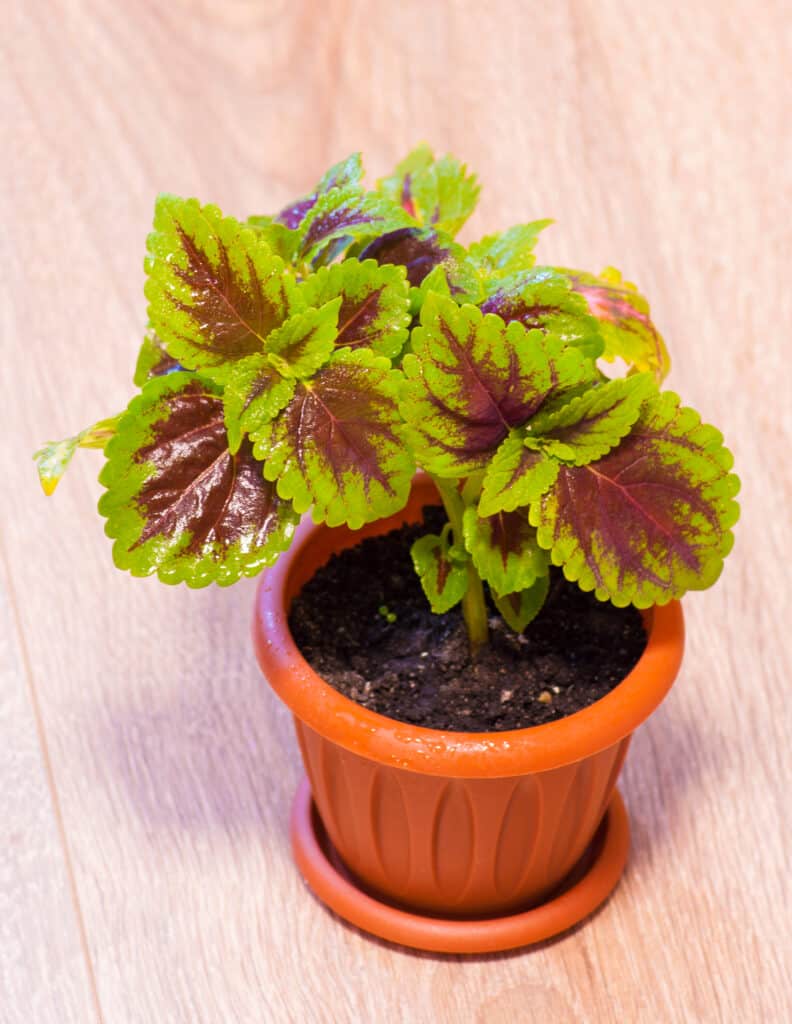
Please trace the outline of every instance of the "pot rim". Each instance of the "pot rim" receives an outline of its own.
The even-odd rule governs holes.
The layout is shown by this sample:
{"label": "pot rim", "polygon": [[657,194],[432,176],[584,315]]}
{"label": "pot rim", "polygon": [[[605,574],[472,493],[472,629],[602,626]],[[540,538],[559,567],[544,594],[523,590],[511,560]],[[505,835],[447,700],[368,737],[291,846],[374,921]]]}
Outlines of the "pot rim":
{"label": "pot rim", "polygon": [[659,705],[674,682],[681,663],[684,644],[684,622],[679,600],[642,611],[648,636],[646,649],[633,669],[612,691],[591,705],[563,719],[524,729],[484,733],[451,732],[410,725],[368,710],[337,691],[311,668],[296,646],[288,625],[288,610],[293,594],[331,554],[365,538],[411,521],[410,508],[432,502],[430,482],[416,482],[409,504],[400,514],[372,523],[357,531],[316,524],[305,518],[298,528],[292,545],[263,576],[258,586],[254,610],[253,639],[258,662],[271,687],[298,718],[321,735],[356,754],[378,762],[424,774],[471,778],[509,777],[550,770],[577,762],[617,743],[636,729]]}

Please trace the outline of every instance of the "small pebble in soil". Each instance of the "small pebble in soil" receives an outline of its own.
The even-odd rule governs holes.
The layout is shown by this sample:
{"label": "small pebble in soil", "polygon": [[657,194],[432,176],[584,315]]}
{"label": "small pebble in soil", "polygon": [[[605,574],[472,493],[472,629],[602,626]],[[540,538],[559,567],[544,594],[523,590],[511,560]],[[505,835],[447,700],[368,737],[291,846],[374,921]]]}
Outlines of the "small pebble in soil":
{"label": "small pebble in soil", "polygon": [[492,607],[490,611],[490,643],[472,660],[459,606],[444,615],[433,615],[413,568],[408,549],[425,532],[439,533],[445,520],[441,509],[425,509],[426,526],[406,526],[383,536],[371,538],[335,556],[307,583],[292,604],[289,622],[296,643],[312,667],[340,692],[379,714],[420,726],[453,731],[498,731],[522,728],[556,720],[590,705],[611,691],[633,667],[645,648],[646,637],[639,611],[603,603],[566,581],[558,570],[551,570],[551,588],[545,606],[521,636],[513,633]]}

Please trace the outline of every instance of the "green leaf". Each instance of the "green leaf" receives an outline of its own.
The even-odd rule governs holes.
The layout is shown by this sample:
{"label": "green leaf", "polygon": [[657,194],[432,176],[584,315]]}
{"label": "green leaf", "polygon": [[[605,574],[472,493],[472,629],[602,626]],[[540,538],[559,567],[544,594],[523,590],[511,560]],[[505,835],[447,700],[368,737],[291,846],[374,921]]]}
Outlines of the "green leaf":
{"label": "green leaf", "polygon": [[407,338],[410,319],[408,289],[403,268],[388,265],[380,266],[373,260],[360,261],[348,257],[342,263],[321,269],[307,278],[300,286],[300,293],[307,306],[316,306],[338,297],[340,308],[335,346],[356,349],[364,346],[392,359],[399,355]]}
{"label": "green leaf", "polygon": [[458,555],[448,543],[448,531],[439,536],[431,534],[419,538],[411,547],[411,557],[422,586],[434,613],[441,614],[450,610],[464,597],[468,583],[468,573],[466,559]]}
{"label": "green leaf", "polygon": [[321,306],[293,316],[267,337],[265,351],[238,362],[227,379],[224,394],[225,418],[231,451],[237,452],[244,433],[253,433],[280,412],[289,402],[294,394],[296,380],[309,378],[328,361],[336,345],[338,315],[342,299],[338,297]]}
{"label": "green leaf", "polygon": [[201,207],[195,199],[184,200],[171,196],[161,196],[156,205],[154,231],[148,238],[146,295],[149,301],[149,322],[170,355],[187,368],[203,370],[219,381],[228,375],[232,363],[262,350],[266,336],[286,319],[290,312],[294,282],[284,263],[255,232],[212,206]]}
{"label": "green leaf", "polygon": [[554,268],[541,267],[493,278],[486,282],[488,296],[481,304],[482,312],[498,314],[506,323],[517,321],[528,329],[536,328],[551,332],[568,344],[578,347],[584,354],[595,360],[603,353],[603,343],[597,321],[589,312],[585,299],[574,291],[569,280]]}
{"label": "green leaf", "polygon": [[379,191],[404,208],[419,224],[455,235],[474,210],[480,190],[475,174],[468,174],[466,166],[452,156],[448,155],[436,160],[430,148],[423,143],[398,165],[394,174],[377,182]]}
{"label": "green leaf", "polygon": [[463,521],[465,547],[470,553],[479,576],[489,584],[498,595],[506,595],[531,587],[538,577],[547,575],[549,568],[549,556],[536,542],[536,532],[529,522],[528,508],[524,508],[482,517],[476,507],[468,506],[465,510]]}
{"label": "green leaf", "polygon": [[490,516],[500,512],[511,512],[541,497],[554,483],[559,471],[559,464],[543,452],[531,450],[525,446],[526,430],[513,430],[501,444],[487,466],[484,477],[479,509],[482,516]]}
{"label": "green leaf", "polygon": [[703,424],[692,409],[680,408],[678,396],[669,392],[649,398],[629,436],[600,460],[581,466],[561,466],[556,482],[548,492],[531,505],[531,517],[540,545],[551,552],[553,563],[561,565],[567,578],[619,606],[663,604],[691,589],[704,589],[716,581],[733,540],[731,529],[739,513],[734,497],[740,487],[737,477],[729,472],[733,461],[716,428]]}
{"label": "green leaf", "polygon": [[166,583],[186,582],[191,587],[202,587],[213,581],[225,586],[272,563],[290,543],[298,518],[288,502],[278,497],[275,487],[263,479],[262,468],[246,442],[236,454],[230,452],[224,425],[222,397],[218,386],[183,371],[149,381],[129,406],[106,450],[107,461],[99,478],[106,490],[99,503],[99,512],[107,518],[106,533],[115,540],[113,554],[116,565],[139,577],[155,573]]}
{"label": "green leaf", "polygon": [[103,449],[115,432],[120,418],[120,415],[99,421],[70,438],[46,443],[34,453],[33,458],[36,462],[41,487],[46,495],[52,495],[78,448],[95,448]]}
{"label": "green leaf", "polygon": [[254,229],[259,238],[267,244],[274,254],[278,256],[287,264],[294,263],[299,247],[300,237],[299,231],[291,229],[267,216],[252,216],[247,218],[245,225]]}
{"label": "green leaf", "polygon": [[[342,188],[359,185],[364,175],[360,153],[355,153],[334,165],[325,173],[316,187],[310,194],[292,202],[277,214],[274,221],[292,231],[300,228],[306,216],[313,208],[320,197],[332,189]],[[254,218],[261,223],[272,222],[274,218]]]}
{"label": "green leaf", "polygon": [[546,219],[525,224],[517,225],[503,232],[487,236],[469,247],[469,257],[485,277],[494,277],[499,278],[532,268],[535,262],[534,249],[540,232],[554,222]]}
{"label": "green leaf", "polygon": [[400,510],[406,502],[414,469],[412,459],[403,439],[397,400],[399,374],[391,369],[388,360],[362,348],[341,350],[308,382],[297,381],[292,401],[277,417],[251,434],[255,444],[255,455],[264,461],[266,479],[278,481],[278,494],[293,501],[298,512],[303,513],[311,506],[314,519],[335,526],[347,523],[352,529]]}
{"label": "green leaf", "polygon": [[651,320],[649,303],[638,291],[634,284],[624,280],[620,272],[609,266],[598,276],[581,271],[561,269],[562,273],[568,276],[575,291],[584,297],[592,314],[598,319],[604,343],[603,358],[610,361],[620,357],[637,371],[650,371],[659,383],[666,377],[670,369],[670,359],[663,339]]}
{"label": "green leaf", "polygon": [[146,335],[139,351],[133,380],[136,386],[142,387],[148,379],[159,376],[182,369],[181,365],[167,351],[160,340],[154,332],[149,330]]}
{"label": "green leaf", "polygon": [[517,633],[522,633],[543,607],[549,590],[549,575],[539,576],[530,587],[522,591],[506,595],[492,594],[498,610],[507,624]]}
{"label": "green leaf", "polygon": [[627,435],[638,418],[643,402],[656,391],[651,375],[641,374],[603,383],[576,397],[560,408],[540,413],[531,423],[524,442],[527,447],[577,465],[583,465],[601,458]]}
{"label": "green leaf", "polygon": [[345,243],[375,236],[403,227],[409,222],[406,214],[397,206],[384,197],[371,192],[367,193],[355,185],[342,188],[334,188],[320,197],[306,216],[300,227],[301,235],[300,255],[306,259],[316,259],[329,244],[341,240]]}
{"label": "green leaf", "polygon": [[473,305],[458,306],[446,297],[430,293],[421,313],[422,325],[412,332],[411,353],[404,357],[403,369],[407,378],[400,404],[422,467],[441,477],[459,477],[484,469],[512,428],[526,423],[548,401],[580,383],[593,380],[594,366],[576,348],[567,346],[554,336],[537,331],[527,332],[518,322],[507,325],[497,316],[485,316]]}

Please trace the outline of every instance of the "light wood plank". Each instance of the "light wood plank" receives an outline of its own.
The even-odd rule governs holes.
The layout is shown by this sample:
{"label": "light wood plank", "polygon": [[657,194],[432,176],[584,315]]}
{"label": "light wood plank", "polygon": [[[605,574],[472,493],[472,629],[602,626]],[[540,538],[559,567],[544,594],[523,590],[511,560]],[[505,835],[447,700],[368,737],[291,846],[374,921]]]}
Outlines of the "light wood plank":
{"label": "light wood plank", "polygon": [[0,791],[3,799],[0,820],[0,1023],[5,1024],[60,1024],[64,1021],[98,1021],[98,1016],[92,988],[89,965],[83,947],[66,857],[53,803],[33,707],[4,573],[0,573]]}
{"label": "light wood plank", "polygon": [[[134,4],[79,0],[12,7],[1,43],[8,84],[1,136],[9,173],[0,211],[14,238],[3,237],[8,425],[1,438],[9,488],[8,554],[104,1015],[108,1024],[325,1021],[449,1022],[470,1021],[783,1021],[792,1017],[787,891],[790,714],[781,694],[791,667],[788,613],[790,399],[784,364],[792,312],[783,256],[790,249],[790,151],[785,86],[790,54],[786,15],[780,3],[708,2],[685,6],[610,0],[544,5],[493,0],[481,3],[312,3]],[[96,462],[85,456],[50,503],[41,498],[25,453],[41,438],[65,434],[123,404],[143,317],[141,255],[154,193],[162,189],[209,198],[232,212],[274,209],[310,184],[330,161],[361,147],[376,175],[420,137],[458,153],[478,169],[486,189],[468,237],[538,215],[558,218],[542,249],[548,260],[594,268],[614,261],[647,289],[676,361],[670,384],[728,434],[745,486],[737,546],[718,589],[687,600],[690,646],[681,683],[634,743],[623,782],[636,837],[629,870],[617,894],[587,927],[531,953],[467,961],[410,954],[369,940],[334,920],[304,890],[292,866],[286,836],[288,805],[300,772],[288,717],[263,688],[247,641],[253,583],[226,592],[188,593],[122,577],[113,570],[94,510]],[[64,1022],[92,1019],[66,1008]]]}

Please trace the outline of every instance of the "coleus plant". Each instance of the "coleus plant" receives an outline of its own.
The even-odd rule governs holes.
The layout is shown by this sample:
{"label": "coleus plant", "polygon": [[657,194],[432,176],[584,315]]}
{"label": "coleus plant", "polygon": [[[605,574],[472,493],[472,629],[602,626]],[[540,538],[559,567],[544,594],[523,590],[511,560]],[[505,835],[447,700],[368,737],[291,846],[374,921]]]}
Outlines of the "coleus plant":
{"label": "coleus plant", "polygon": [[[404,508],[416,468],[431,474],[447,512],[447,526],[416,541],[411,556],[433,610],[441,614],[461,602],[473,651],[488,641],[485,585],[502,616],[516,630],[524,630],[546,599],[551,564],[601,600],[644,608],[713,584],[732,543],[738,483],[720,433],[660,386],[670,364],[645,298],[614,269],[598,274],[537,264],[533,249],[548,220],[519,225],[465,247],[454,239],[473,209],[480,189],[463,164],[421,145],[371,191],[364,188],[359,154],[331,167],[312,192],[275,215],[236,220],[194,199],[159,197],[145,263],[149,326],[134,371],[138,392],[124,412],[36,453],[42,485],[50,494],[78,446],[104,448],[102,513],[118,567],[173,583],[226,585],[271,565],[290,544],[300,515],[354,529]],[[602,367],[619,359],[629,368],[625,376],[609,378]]]}

